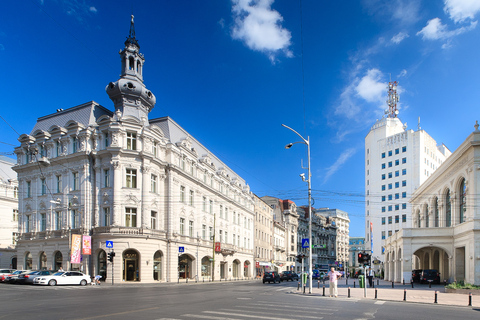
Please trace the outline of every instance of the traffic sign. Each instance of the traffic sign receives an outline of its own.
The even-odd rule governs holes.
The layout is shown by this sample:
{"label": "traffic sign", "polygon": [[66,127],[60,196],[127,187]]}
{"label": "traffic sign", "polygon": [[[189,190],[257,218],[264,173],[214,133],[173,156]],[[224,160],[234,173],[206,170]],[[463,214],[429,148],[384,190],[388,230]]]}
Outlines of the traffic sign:
{"label": "traffic sign", "polygon": [[179,247],[179,252],[181,253],[185,252],[185,248],[182,246]]}
{"label": "traffic sign", "polygon": [[113,248],[113,241],[106,241],[106,247],[109,248]]}
{"label": "traffic sign", "polygon": [[307,238],[303,239],[302,240],[302,248],[308,248],[309,246],[309,239]]}

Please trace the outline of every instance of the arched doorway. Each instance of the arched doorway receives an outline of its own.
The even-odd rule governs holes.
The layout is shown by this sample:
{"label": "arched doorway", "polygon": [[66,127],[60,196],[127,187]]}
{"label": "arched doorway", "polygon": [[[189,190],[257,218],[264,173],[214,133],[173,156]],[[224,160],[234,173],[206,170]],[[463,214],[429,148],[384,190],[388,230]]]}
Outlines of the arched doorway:
{"label": "arched doorway", "polygon": [[412,269],[418,269],[427,270],[431,269],[436,270],[440,273],[440,279],[441,281],[445,280],[449,281],[450,276],[450,272],[448,254],[444,249],[437,247],[429,247],[431,246],[418,249],[414,252],[413,260],[417,262]]}
{"label": "arched doorway", "polygon": [[61,252],[60,251],[56,251],[54,255],[54,270],[58,270],[62,267],[63,269],[63,256]]}
{"label": "arched doorway", "polygon": [[137,251],[132,249],[130,249],[123,252],[123,280],[126,281],[140,281],[139,272],[139,255]]}
{"label": "arched doorway", "polygon": [[160,251],[156,251],[154,255],[153,270],[153,276],[154,280],[158,281],[162,280],[162,261],[163,255],[162,251],[158,250]]}
{"label": "arched doorway", "polygon": [[13,257],[11,261],[11,268],[13,269],[17,269],[17,257]]}
{"label": "arched doorway", "polygon": [[182,254],[184,255],[179,256],[178,267],[179,272],[178,277],[184,279],[188,278],[192,278],[192,263],[193,259],[188,255],[186,254]]}
{"label": "arched doorway", "polygon": [[47,270],[47,257],[45,253],[45,252],[42,251],[39,256],[39,270]]}
{"label": "arched doorway", "polygon": [[239,271],[240,267],[240,261],[237,259],[236,258],[233,262],[232,267],[232,274],[233,278],[238,278],[240,273]]}
{"label": "arched doorway", "polygon": [[32,268],[33,261],[32,256],[30,252],[26,252],[25,255],[24,266],[25,270],[31,270]]}
{"label": "arched doorway", "polygon": [[[249,262],[248,260],[244,262],[244,276],[245,278],[249,278],[250,272],[250,260]],[[292,269],[294,268],[290,269],[290,270],[294,270]]]}
{"label": "arched doorway", "polygon": [[201,263],[201,276],[204,277],[210,277],[211,275],[212,263],[209,256],[206,256],[202,258]]}
{"label": "arched doorway", "polygon": [[100,250],[97,257],[97,274],[101,276],[102,276],[101,281],[105,281],[107,277],[107,264],[106,253],[104,250]]}

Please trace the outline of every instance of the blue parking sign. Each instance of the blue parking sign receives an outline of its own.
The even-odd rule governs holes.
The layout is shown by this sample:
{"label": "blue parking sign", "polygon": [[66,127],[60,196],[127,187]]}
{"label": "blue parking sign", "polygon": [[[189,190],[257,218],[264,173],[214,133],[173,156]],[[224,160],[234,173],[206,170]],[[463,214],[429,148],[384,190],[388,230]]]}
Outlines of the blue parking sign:
{"label": "blue parking sign", "polygon": [[185,252],[185,250],[183,246],[180,246],[179,249],[180,254],[181,253]]}
{"label": "blue parking sign", "polygon": [[106,241],[106,247],[109,248],[113,248],[113,241]]}
{"label": "blue parking sign", "polygon": [[302,240],[302,248],[308,248],[309,246],[309,239],[307,238],[303,239]]}

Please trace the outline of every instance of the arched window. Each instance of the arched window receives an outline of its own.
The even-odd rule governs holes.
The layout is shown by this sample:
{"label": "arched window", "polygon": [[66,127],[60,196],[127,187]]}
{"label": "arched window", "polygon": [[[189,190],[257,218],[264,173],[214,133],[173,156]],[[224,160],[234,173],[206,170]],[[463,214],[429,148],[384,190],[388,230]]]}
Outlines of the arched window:
{"label": "arched window", "polygon": [[25,270],[31,270],[32,268],[32,256],[30,252],[27,252],[25,255],[24,266]]}
{"label": "arched window", "polygon": [[439,218],[438,203],[438,199],[437,196],[434,200],[434,209],[433,207],[434,215],[434,225],[435,227],[439,227]]}
{"label": "arched window", "polygon": [[154,255],[153,272],[153,276],[154,280],[158,281],[162,280],[162,261],[163,253],[160,251],[156,251]]}
{"label": "arched window", "polygon": [[446,193],[445,200],[445,211],[446,227],[451,227],[451,204],[450,191],[448,188]]}
{"label": "arched window", "polygon": [[47,254],[46,256],[45,252],[41,252],[41,253],[39,257],[39,269],[42,270],[47,270]]}
{"label": "arched window", "polygon": [[463,178],[460,184],[459,193],[459,223],[461,223],[465,222],[466,201],[466,190],[465,179]]}

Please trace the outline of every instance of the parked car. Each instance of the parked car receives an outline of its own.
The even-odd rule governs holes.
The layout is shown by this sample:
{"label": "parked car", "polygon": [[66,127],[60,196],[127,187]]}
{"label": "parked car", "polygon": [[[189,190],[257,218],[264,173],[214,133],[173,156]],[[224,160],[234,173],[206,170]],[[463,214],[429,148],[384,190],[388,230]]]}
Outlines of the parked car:
{"label": "parked car", "polygon": [[34,279],[33,284],[40,285],[47,285],[51,286],[60,285],[80,285],[84,286],[91,283],[91,277],[80,272],[74,271],[68,271],[66,272],[57,272],[51,275],[45,275],[39,276]]}
{"label": "parked car", "polygon": [[39,271],[34,271],[22,274],[19,275],[17,281],[16,279],[16,283],[21,284],[33,284],[33,281],[36,277],[44,275],[51,275],[56,272],[52,270],[37,270]]}
{"label": "parked car", "polygon": [[17,270],[13,269],[0,269],[0,282],[4,282],[4,281],[6,277],[7,276],[11,274],[15,271]]}
{"label": "parked car", "polygon": [[298,275],[292,271],[285,271],[280,274],[281,281],[298,281],[299,279]]}
{"label": "parked car", "polygon": [[282,281],[278,272],[265,272],[263,278],[263,283],[267,282],[269,283],[273,282],[274,283],[278,282],[279,283]]}
{"label": "parked car", "polygon": [[422,271],[421,269],[416,269],[412,270],[412,281],[415,282],[420,282],[420,278]]}
{"label": "parked car", "polygon": [[21,274],[30,272],[30,270],[17,270],[8,275],[4,275],[5,278],[4,278],[3,282],[13,284],[11,283],[15,283],[19,275]]}
{"label": "parked car", "polygon": [[439,284],[440,282],[440,274],[437,270],[433,269],[429,269],[427,270],[423,270],[420,277],[420,282],[423,283],[428,283],[430,282]]}

